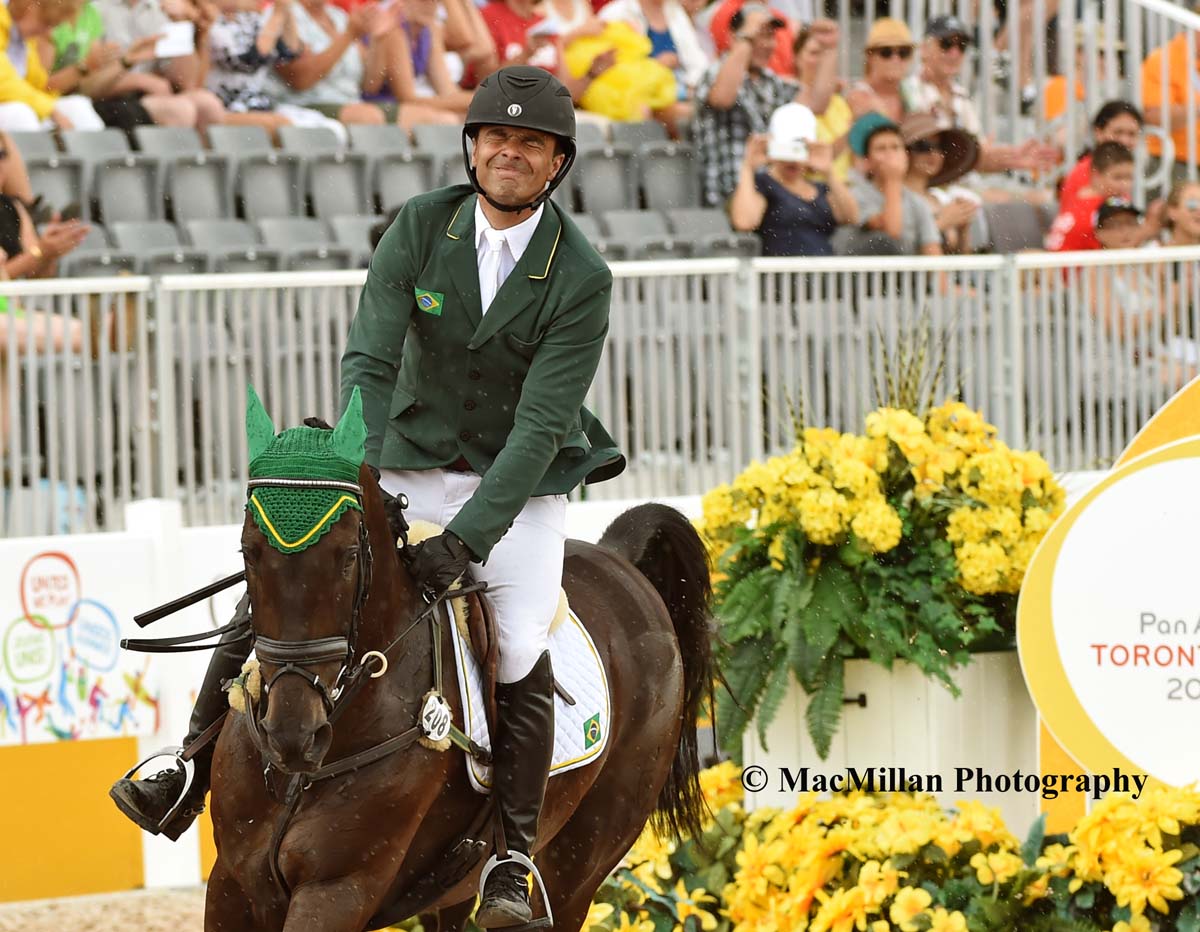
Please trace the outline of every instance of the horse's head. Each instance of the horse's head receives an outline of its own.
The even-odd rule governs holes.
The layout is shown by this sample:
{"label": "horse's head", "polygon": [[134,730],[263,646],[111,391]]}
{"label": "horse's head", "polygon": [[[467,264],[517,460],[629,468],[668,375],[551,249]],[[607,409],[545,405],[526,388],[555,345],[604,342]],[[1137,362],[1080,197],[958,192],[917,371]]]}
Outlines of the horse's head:
{"label": "horse's head", "polygon": [[366,432],[357,388],[345,413],[333,431],[299,426],[278,434],[252,387],[248,391],[247,426],[250,456],[249,484],[242,547],[251,602],[256,656],[261,665],[264,708],[257,723],[263,752],[272,765],[285,772],[310,772],[320,767],[332,740],[330,716],[354,654],[362,606],[370,581],[371,556],[364,513],[362,478]]}

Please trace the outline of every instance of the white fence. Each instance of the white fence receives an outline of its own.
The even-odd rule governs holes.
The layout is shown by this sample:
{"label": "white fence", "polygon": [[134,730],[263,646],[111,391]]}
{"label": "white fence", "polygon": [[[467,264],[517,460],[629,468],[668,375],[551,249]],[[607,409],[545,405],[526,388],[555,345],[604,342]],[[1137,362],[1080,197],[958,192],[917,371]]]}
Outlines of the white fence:
{"label": "white fence", "polygon": [[[609,340],[589,401],[628,455],[629,469],[615,480],[583,490],[588,498],[636,498],[696,494],[732,477],[748,460],[790,447],[795,414],[810,424],[860,431],[863,415],[876,405],[883,360],[928,325],[940,337],[925,359],[943,368],[943,391],[982,409],[1009,444],[1040,449],[1058,471],[1108,466],[1143,424],[1200,367],[1200,248],[1073,254],[942,258],[695,260],[616,264]],[[188,525],[220,524],[236,520],[244,505],[246,455],[243,418],[246,383],[255,384],[278,425],[296,425],[306,416],[337,417],[339,361],[364,272],[13,282],[9,302],[24,313],[0,314],[0,398],[3,535],[12,536],[120,528],[123,504],[150,495],[181,500]]]}

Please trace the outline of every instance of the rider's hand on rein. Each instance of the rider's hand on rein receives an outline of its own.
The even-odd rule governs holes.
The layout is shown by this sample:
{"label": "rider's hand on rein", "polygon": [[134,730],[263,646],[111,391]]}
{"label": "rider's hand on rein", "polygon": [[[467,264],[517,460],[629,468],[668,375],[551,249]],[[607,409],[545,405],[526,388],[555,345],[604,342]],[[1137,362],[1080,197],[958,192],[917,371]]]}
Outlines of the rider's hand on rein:
{"label": "rider's hand on rein", "polygon": [[422,591],[435,597],[442,595],[466,570],[473,557],[469,548],[453,533],[447,531],[407,549],[409,569]]}

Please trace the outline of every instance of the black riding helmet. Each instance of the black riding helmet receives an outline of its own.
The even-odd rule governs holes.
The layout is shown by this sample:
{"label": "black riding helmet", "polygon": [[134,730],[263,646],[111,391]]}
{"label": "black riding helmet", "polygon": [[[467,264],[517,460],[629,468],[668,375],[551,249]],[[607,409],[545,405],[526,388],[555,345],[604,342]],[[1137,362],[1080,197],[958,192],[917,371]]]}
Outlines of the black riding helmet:
{"label": "black riding helmet", "polygon": [[[514,212],[536,207],[546,200],[566,176],[572,165],[576,154],[576,122],[574,105],[569,91],[557,78],[542,68],[524,65],[515,65],[502,68],[485,78],[474,94],[466,116],[462,140],[465,167],[473,188],[499,210]],[[556,136],[564,156],[563,163],[544,191],[530,203],[514,206],[497,204],[481,187],[471,160],[469,140],[474,140],[480,128],[485,125],[498,125],[538,130]]]}

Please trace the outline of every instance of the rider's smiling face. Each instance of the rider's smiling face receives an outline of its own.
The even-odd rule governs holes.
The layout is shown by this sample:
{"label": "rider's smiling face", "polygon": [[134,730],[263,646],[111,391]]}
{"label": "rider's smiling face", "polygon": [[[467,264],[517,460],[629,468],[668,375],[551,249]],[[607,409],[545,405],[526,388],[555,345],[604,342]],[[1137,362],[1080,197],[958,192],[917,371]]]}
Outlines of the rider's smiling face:
{"label": "rider's smiling face", "polygon": [[475,140],[473,158],[479,183],[492,199],[502,204],[513,205],[528,203],[541,193],[562,164],[565,155],[558,152],[555,136],[536,130],[493,125],[480,128]]}

